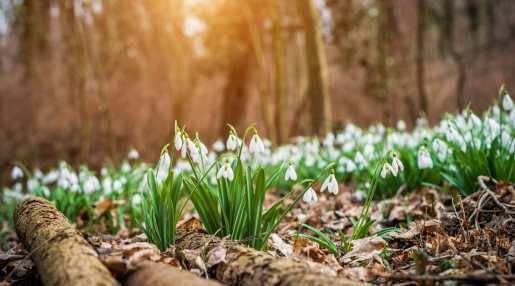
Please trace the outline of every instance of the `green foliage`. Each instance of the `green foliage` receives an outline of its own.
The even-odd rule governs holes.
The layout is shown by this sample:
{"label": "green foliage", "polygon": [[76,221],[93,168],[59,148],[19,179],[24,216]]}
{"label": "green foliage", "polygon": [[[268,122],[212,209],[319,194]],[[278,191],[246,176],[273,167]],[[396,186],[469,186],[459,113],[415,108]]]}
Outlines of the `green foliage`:
{"label": "green foliage", "polygon": [[[250,168],[241,158],[243,144],[240,145],[236,155],[227,154],[207,168],[203,168],[203,163],[195,164],[189,154],[188,158],[194,174],[185,180],[185,185],[189,196],[199,215],[201,221],[208,232],[223,237],[227,236],[235,240],[240,240],[257,249],[264,249],[267,245],[267,241],[269,237],[286,215],[300,200],[304,192],[294,197],[293,191],[288,192],[279,200],[266,209],[264,205],[265,195],[277,181],[279,177],[283,175],[286,168],[284,164],[271,169],[268,176],[263,167]],[[216,184],[210,184],[207,179],[216,165]],[[245,132],[243,139],[243,143],[247,135],[254,128],[248,128]],[[293,202],[285,207],[284,203],[289,198],[293,198]],[[232,176],[219,175],[228,171]],[[236,131],[232,129],[230,133],[236,137]],[[313,180],[305,180],[302,184],[307,184]]]}
{"label": "green foliage", "polygon": [[314,234],[314,235],[302,232],[297,232],[298,236],[306,238],[318,244],[320,246],[319,247],[327,249],[331,251],[336,257],[340,257],[340,252],[338,249],[337,245],[333,242],[331,238],[312,226],[305,224],[301,224],[301,228],[304,228],[308,230]]}
{"label": "green foliage", "polygon": [[[166,250],[169,246],[175,243],[176,233],[176,226],[183,212],[186,201],[183,195],[183,179],[181,174],[174,174],[171,163],[162,164],[168,154],[166,146],[161,153],[161,159],[157,169],[149,169],[147,173],[147,189],[143,192],[142,205],[142,227],[150,242],[158,246],[162,251]],[[166,176],[163,182],[159,172],[164,172],[161,168],[166,168]]]}

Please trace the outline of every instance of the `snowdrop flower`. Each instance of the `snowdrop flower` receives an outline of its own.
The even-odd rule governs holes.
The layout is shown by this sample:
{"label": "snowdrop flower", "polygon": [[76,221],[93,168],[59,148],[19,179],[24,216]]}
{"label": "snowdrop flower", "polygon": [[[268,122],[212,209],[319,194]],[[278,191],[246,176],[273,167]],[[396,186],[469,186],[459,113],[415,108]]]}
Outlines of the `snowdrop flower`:
{"label": "snowdrop flower", "polygon": [[231,181],[234,179],[234,175],[233,171],[229,162],[227,160],[218,171],[217,175],[217,179],[225,178],[226,179],[230,181]]}
{"label": "snowdrop flower", "polygon": [[27,181],[27,189],[31,192],[33,192],[39,185],[38,181],[36,179],[32,178]]}
{"label": "snowdrop flower", "polygon": [[222,140],[217,140],[213,145],[213,150],[217,152],[223,152],[225,150],[225,146]]}
{"label": "snowdrop flower", "polygon": [[174,146],[177,151],[181,150],[183,146],[183,142],[182,135],[180,131],[181,130],[176,130],[176,132],[174,140]]}
{"label": "snowdrop flower", "polygon": [[34,172],[34,177],[39,180],[43,179],[44,175],[42,171],[40,169],[36,169]]}
{"label": "snowdrop flower", "polygon": [[338,183],[336,179],[334,174],[330,174],[323,183],[320,191],[323,192],[326,190],[330,193],[335,194],[335,196],[338,192]]}
{"label": "snowdrop flower", "polygon": [[140,194],[136,194],[134,195],[133,195],[131,199],[131,203],[134,205],[139,205],[141,202],[141,198]]}
{"label": "snowdrop flower", "polygon": [[509,94],[507,93],[506,93],[503,98],[502,102],[502,106],[505,111],[509,111],[513,109],[513,105],[514,105],[512,100]]}
{"label": "snowdrop flower", "polygon": [[117,192],[121,191],[123,187],[123,183],[119,180],[115,180],[113,183],[113,188],[112,186],[113,191]]}
{"label": "snowdrop flower", "polygon": [[249,146],[249,152],[252,154],[264,153],[265,152],[265,148],[264,144],[260,138],[258,134],[254,134],[251,139]]}
{"label": "snowdrop flower", "polygon": [[285,175],[285,180],[287,181],[291,180],[292,181],[296,181],[297,179],[297,175],[295,170],[292,164],[290,164],[287,169]]}
{"label": "snowdrop flower", "polygon": [[85,182],[83,186],[84,193],[88,194],[93,192],[99,189],[100,188],[100,184],[98,180],[95,176],[90,176]]}
{"label": "snowdrop flower", "polygon": [[130,164],[128,162],[124,162],[121,167],[121,171],[125,173],[126,173],[130,172],[131,168]]}
{"label": "snowdrop flower", "polygon": [[406,124],[403,120],[399,120],[397,123],[397,129],[401,131],[404,131],[406,128]]}
{"label": "snowdrop flower", "polygon": [[385,163],[382,167],[380,174],[380,175],[383,179],[387,177],[388,174],[392,169],[391,165],[387,163]]}
{"label": "snowdrop flower", "polygon": [[351,160],[347,160],[346,162],[346,166],[345,167],[348,173],[349,172],[354,172],[357,168],[356,164]]}
{"label": "snowdrop flower", "polygon": [[398,172],[401,171],[401,173],[404,169],[404,165],[403,164],[398,158],[396,153],[395,152],[392,156],[392,162],[391,166],[392,170],[391,169],[393,176],[397,176]]}
{"label": "snowdrop flower", "polygon": [[227,150],[232,151],[236,150],[238,146],[238,139],[234,134],[230,134],[227,140],[226,144]]}
{"label": "snowdrop flower", "polygon": [[128,154],[128,159],[132,160],[136,160],[139,159],[140,155],[138,151],[135,149],[131,149]]}
{"label": "snowdrop flower", "polygon": [[108,194],[110,194],[112,191],[112,181],[110,177],[106,177],[102,182],[103,193]]}
{"label": "snowdrop flower", "polygon": [[12,168],[11,175],[12,180],[16,180],[22,178],[23,178],[24,174],[22,169],[18,166],[15,166]]}
{"label": "snowdrop flower", "polygon": [[426,148],[423,147],[419,149],[418,154],[418,168],[420,169],[424,169],[429,168],[429,169],[433,168],[433,162],[429,153]]}
{"label": "snowdrop flower", "polygon": [[17,183],[13,186],[13,191],[16,193],[21,193],[23,189],[23,185],[19,182]]}
{"label": "snowdrop flower", "polygon": [[169,170],[171,163],[171,158],[167,151],[161,157],[159,161],[159,163],[156,176],[157,177],[157,181],[162,182],[167,178]]}
{"label": "snowdrop flower", "polygon": [[315,204],[318,200],[317,194],[316,194],[315,190],[311,187],[304,193],[303,197],[303,201],[310,205],[311,205]]}

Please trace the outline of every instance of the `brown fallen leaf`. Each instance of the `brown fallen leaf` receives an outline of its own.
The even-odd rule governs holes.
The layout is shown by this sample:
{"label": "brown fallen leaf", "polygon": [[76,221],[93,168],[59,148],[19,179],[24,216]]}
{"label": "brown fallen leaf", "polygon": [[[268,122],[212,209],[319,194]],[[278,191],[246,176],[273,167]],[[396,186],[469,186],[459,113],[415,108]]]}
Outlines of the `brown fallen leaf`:
{"label": "brown fallen leaf", "polygon": [[110,198],[106,198],[95,202],[93,206],[95,210],[95,214],[97,218],[101,217],[110,211],[110,210],[115,209],[119,206],[125,204],[125,200],[114,200]]}
{"label": "brown fallen leaf", "polygon": [[180,229],[188,231],[199,231],[203,230],[202,224],[198,218],[194,217],[193,217],[178,225],[177,228]]}
{"label": "brown fallen leaf", "polygon": [[411,223],[408,230],[404,232],[400,233],[394,232],[390,233],[389,236],[395,239],[406,240],[411,240],[419,236],[423,233],[442,233],[442,230],[440,221],[436,219],[424,221],[415,221]]}
{"label": "brown fallen leaf", "polygon": [[352,250],[339,259],[342,263],[347,264],[351,262],[369,260],[376,256],[380,254],[386,246],[386,242],[383,238],[376,236],[372,236],[352,241]]}
{"label": "brown fallen leaf", "polygon": [[272,234],[270,238],[271,242],[271,247],[276,250],[283,256],[291,256],[293,253],[293,249],[291,245],[287,243],[278,235],[274,233],[275,234]]}
{"label": "brown fallen leaf", "polygon": [[217,246],[208,252],[207,256],[208,258],[207,263],[207,267],[210,268],[215,265],[226,262],[226,258],[227,250],[225,247],[221,246]]}

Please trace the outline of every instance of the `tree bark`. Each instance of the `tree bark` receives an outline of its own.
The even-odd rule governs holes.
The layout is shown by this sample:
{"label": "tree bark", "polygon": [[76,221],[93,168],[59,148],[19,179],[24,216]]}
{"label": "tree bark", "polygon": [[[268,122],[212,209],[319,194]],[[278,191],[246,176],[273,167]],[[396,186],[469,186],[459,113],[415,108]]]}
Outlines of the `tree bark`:
{"label": "tree bark", "polygon": [[273,256],[265,252],[255,250],[237,243],[223,240],[217,237],[197,232],[189,232],[182,230],[178,230],[176,242],[176,255],[180,258],[182,250],[197,250],[210,256],[210,251],[221,247],[225,249],[225,257],[223,257],[223,262],[216,264],[210,266],[208,262],[208,273],[212,274],[217,280],[226,285],[250,286],[261,285],[281,285],[283,286],[292,285],[298,286],[309,285],[329,286],[358,285],[362,284],[334,276],[322,270],[324,268],[321,264],[303,262],[292,258],[278,257]]}
{"label": "tree bark", "polygon": [[224,137],[227,132],[227,128],[226,124],[231,124],[237,128],[240,127],[245,112],[247,100],[246,88],[248,77],[248,64],[250,60],[251,53],[249,49],[245,49],[245,51],[241,51],[242,55],[237,55],[233,61],[229,72],[227,82],[225,88],[222,106],[222,117],[219,134]]}
{"label": "tree bark", "polygon": [[124,285],[127,286],[158,286],[179,285],[202,286],[218,286],[222,285],[214,281],[201,278],[194,274],[186,271],[181,270],[166,264],[147,261],[142,263],[138,267],[134,272],[130,274]]}
{"label": "tree bark", "polygon": [[272,6],[274,16],[273,35],[274,58],[275,76],[275,111],[274,118],[276,134],[276,139],[278,144],[281,144],[283,140],[283,119],[285,87],[285,82],[286,80],[284,66],[284,48],[283,35],[281,25],[280,1],[277,0],[272,2]]}
{"label": "tree bark", "polygon": [[428,105],[427,98],[425,90],[425,84],[424,80],[425,74],[424,64],[425,44],[424,42],[425,38],[425,0],[417,0],[417,11],[418,15],[417,18],[416,51],[416,67],[417,87],[419,100],[421,109],[424,114],[428,117]]}
{"label": "tree bark", "polygon": [[31,253],[39,274],[44,285],[51,286],[71,286],[118,285],[117,281],[113,278],[108,270],[98,259],[96,253],[82,236],[50,202],[40,198],[27,198],[16,207],[14,215],[17,235],[24,245]]}
{"label": "tree bark", "polygon": [[324,44],[320,28],[320,22],[318,12],[313,0],[301,0],[297,1],[300,14],[303,20],[305,34],[306,48],[306,57],[309,77],[308,92],[310,99],[312,122],[311,121],[312,133],[321,135],[331,131],[331,110],[330,99],[327,75],[327,61],[324,48]]}

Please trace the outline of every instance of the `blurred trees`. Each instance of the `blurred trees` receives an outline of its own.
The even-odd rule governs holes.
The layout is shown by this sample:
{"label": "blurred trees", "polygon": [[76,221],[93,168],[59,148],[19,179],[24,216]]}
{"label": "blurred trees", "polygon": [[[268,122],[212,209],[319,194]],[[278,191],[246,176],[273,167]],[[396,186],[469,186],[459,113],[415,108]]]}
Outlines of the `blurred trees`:
{"label": "blurred trees", "polygon": [[[161,143],[169,134],[174,120],[198,127],[203,117],[210,140],[226,134],[226,122],[240,128],[255,121],[273,142],[285,142],[291,135],[325,133],[342,121],[364,117],[368,120],[381,120],[390,126],[402,118],[416,119],[422,112],[433,118],[436,111],[449,106],[447,101],[433,102],[434,83],[451,81],[452,87],[451,104],[462,109],[471,98],[467,92],[478,55],[500,51],[515,38],[515,20],[510,16],[515,9],[515,2],[508,0],[398,0],[162,0],[21,0],[0,2],[0,84],[2,113],[17,119],[2,125],[3,136],[10,139],[2,150],[28,144],[32,146],[23,156],[37,158],[56,154],[79,161],[96,160],[92,156],[99,153],[115,158],[133,142],[132,133],[140,134],[139,146]],[[25,133],[16,137],[17,125],[24,127]],[[193,111],[193,104],[202,106],[202,112]],[[16,108],[7,107],[11,102]]]}

